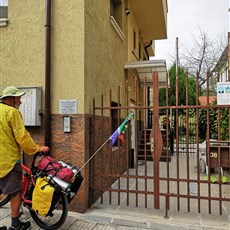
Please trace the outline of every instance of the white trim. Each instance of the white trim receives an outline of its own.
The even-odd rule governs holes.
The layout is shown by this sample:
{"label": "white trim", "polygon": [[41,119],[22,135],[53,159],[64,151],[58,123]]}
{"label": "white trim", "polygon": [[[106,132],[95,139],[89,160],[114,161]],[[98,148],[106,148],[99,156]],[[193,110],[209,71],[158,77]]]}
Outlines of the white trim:
{"label": "white trim", "polygon": [[124,40],[125,36],[117,23],[114,17],[112,16],[110,16],[110,21],[113,27],[118,34],[121,39]]}
{"label": "white trim", "polygon": [[0,18],[0,27],[6,27],[8,23],[8,19],[6,18]]}
{"label": "white trim", "polygon": [[132,69],[135,69],[139,77],[141,83],[143,83],[145,80],[145,76],[147,84],[152,84],[152,78],[155,71],[159,72],[158,73],[159,79],[159,86],[165,86],[167,81],[167,74],[166,61],[164,60],[146,60],[148,61],[143,61],[129,62],[124,65],[124,69],[126,69],[132,72],[133,72]]}

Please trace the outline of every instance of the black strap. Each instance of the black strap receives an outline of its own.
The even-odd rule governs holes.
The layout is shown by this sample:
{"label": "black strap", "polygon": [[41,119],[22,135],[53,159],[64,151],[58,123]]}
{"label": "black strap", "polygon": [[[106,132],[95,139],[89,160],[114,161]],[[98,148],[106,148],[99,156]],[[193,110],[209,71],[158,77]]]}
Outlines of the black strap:
{"label": "black strap", "polygon": [[40,188],[43,190],[44,190],[45,187],[49,185],[48,183],[44,185]]}
{"label": "black strap", "polygon": [[[63,168],[65,167],[61,164],[57,162],[54,163],[58,163],[60,167],[58,168],[57,168],[53,165],[54,161],[50,161],[47,165],[44,170],[47,172],[54,171],[56,172],[55,175]],[[52,169],[47,169],[50,164],[52,167]]]}

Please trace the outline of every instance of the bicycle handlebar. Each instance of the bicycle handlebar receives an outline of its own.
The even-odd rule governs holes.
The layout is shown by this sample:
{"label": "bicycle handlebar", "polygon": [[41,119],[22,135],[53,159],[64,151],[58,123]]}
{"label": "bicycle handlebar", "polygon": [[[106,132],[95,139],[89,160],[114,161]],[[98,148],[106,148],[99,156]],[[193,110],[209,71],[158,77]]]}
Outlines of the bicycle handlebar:
{"label": "bicycle handlebar", "polygon": [[47,155],[51,155],[49,153],[39,152],[35,153],[33,156],[33,160],[31,166],[31,168],[34,168],[36,160],[36,158],[42,156]]}

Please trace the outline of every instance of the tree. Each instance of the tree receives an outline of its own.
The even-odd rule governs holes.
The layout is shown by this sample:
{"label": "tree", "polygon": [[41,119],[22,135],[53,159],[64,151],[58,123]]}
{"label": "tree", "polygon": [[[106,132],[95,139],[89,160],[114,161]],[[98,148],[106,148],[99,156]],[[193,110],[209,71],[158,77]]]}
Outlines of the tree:
{"label": "tree", "polygon": [[[186,72],[182,67],[178,67],[178,104],[179,106],[184,105],[186,105]],[[176,105],[176,64],[175,64],[170,68],[169,73],[169,82],[170,86],[168,89],[168,106],[172,106]],[[188,105],[195,105],[196,103],[196,81],[194,77],[188,77]],[[162,87],[159,91],[159,105],[162,106],[166,106],[166,89]],[[184,109],[178,109],[178,114],[182,120],[184,119],[186,112],[188,112],[190,117],[193,117],[195,113],[194,114],[195,110],[193,109],[188,110]],[[174,125],[170,127],[172,135],[176,131],[172,129],[178,126],[176,123],[177,122],[176,117],[176,110],[174,110],[172,115],[175,117],[171,117],[172,121],[174,121]],[[185,127],[183,123],[180,127],[180,132],[185,132]]]}
{"label": "tree", "polygon": [[[213,139],[218,139],[218,126],[220,127],[219,132],[220,137],[219,135],[220,140],[228,140],[229,138],[229,109],[227,108],[222,108],[218,109],[214,107],[212,107],[208,109],[202,108],[204,109],[199,110],[199,119],[198,123],[199,131],[199,136],[201,140],[205,140],[206,138],[207,133],[207,129],[209,129],[209,137]],[[207,122],[207,110],[209,113],[209,123]],[[215,101],[211,104],[216,105],[217,101]],[[220,119],[218,119],[218,112],[220,115]],[[207,126],[209,124],[208,128]]]}
{"label": "tree", "polygon": [[[178,67],[178,90],[179,94],[178,101],[178,105],[186,105],[186,72],[182,67]],[[169,73],[169,82],[170,86],[168,89],[168,105],[171,106],[176,105],[176,66],[175,64],[170,68]],[[188,104],[191,105],[195,105],[196,103],[196,81],[194,77],[188,77]],[[166,104],[166,89],[162,87],[159,91],[159,105],[161,106],[165,106]]]}
{"label": "tree", "polygon": [[[180,51],[179,60],[179,65],[184,67],[185,70],[186,68],[191,76],[198,76],[198,81],[200,88],[206,88],[207,76],[209,76],[210,88],[215,89],[214,85],[216,84],[216,78],[213,80],[212,72],[219,58],[227,45],[227,36],[221,35],[215,38],[211,38],[207,31],[202,31],[199,27],[199,35],[195,37],[194,35],[190,36],[192,37],[191,41],[190,46],[182,46],[184,45],[179,46],[179,53]],[[184,42],[179,40],[180,44]],[[172,55],[170,55],[171,59],[172,61]]]}

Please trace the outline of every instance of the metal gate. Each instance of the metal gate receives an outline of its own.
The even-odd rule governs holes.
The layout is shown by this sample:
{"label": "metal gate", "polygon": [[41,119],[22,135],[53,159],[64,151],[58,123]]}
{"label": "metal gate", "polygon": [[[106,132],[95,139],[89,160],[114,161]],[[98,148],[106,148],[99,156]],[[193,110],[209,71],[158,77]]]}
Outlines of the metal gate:
{"label": "metal gate", "polygon": [[[217,105],[209,101],[209,94],[207,90],[206,104],[200,104],[199,95],[198,78],[196,82],[196,104],[190,105],[188,96],[189,86],[187,73],[185,89],[186,93],[185,105],[179,105],[178,79],[176,79],[176,86],[175,105],[168,105],[169,93],[168,82],[165,90],[166,94],[166,102],[164,106],[159,105],[158,73],[154,72],[152,85],[147,85],[146,80],[142,86],[143,90],[142,95],[139,90],[139,82],[135,79],[135,99],[130,104],[129,83],[126,81],[124,106],[121,102],[121,89],[116,90],[117,103],[112,100],[113,93],[110,89],[110,95],[105,99],[102,94],[100,102],[94,102],[94,113],[91,126],[91,156],[100,149],[90,162],[90,205],[100,198],[102,204],[149,208],[165,210],[167,218],[168,210],[214,214],[222,215],[229,206],[230,198],[230,184],[229,180],[230,170],[230,149],[229,142],[230,106]],[[135,117],[127,127],[124,140],[118,140],[114,146],[110,145],[108,138],[132,110]],[[212,115],[215,116],[214,123]],[[107,101],[108,105],[103,102]]]}

